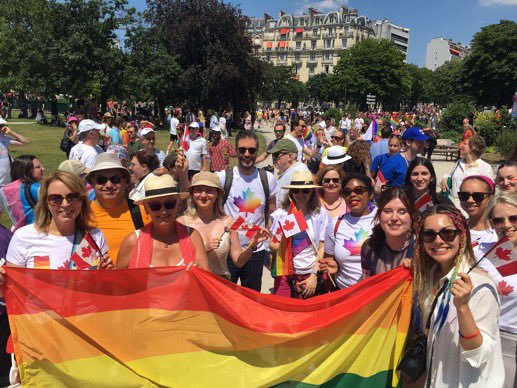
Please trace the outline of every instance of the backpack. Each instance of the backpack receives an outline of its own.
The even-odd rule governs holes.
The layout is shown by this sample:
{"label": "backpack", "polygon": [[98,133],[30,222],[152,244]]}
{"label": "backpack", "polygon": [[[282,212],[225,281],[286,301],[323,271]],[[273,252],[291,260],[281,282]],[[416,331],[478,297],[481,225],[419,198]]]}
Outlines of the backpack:
{"label": "backpack", "polygon": [[60,150],[66,153],[69,149],[69,131],[67,127],[64,132],[63,136],[60,142],[60,147],[59,145]]}
{"label": "backpack", "polygon": [[[259,175],[266,199],[265,204],[265,224],[267,228],[269,217],[269,197],[270,193],[269,189],[269,185],[267,177],[267,171],[262,168],[258,168]],[[233,168],[230,168],[225,171],[226,173],[224,189],[223,204],[224,205],[228,198],[229,194],[233,181]]]}

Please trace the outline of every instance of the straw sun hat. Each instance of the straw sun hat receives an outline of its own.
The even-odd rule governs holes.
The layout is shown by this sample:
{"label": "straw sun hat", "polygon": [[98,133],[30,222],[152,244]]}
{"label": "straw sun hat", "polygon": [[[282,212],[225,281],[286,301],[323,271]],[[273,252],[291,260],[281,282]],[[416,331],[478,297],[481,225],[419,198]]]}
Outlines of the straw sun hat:
{"label": "straw sun hat", "polygon": [[141,200],[135,201],[136,204],[141,204],[146,201],[153,199],[162,197],[173,196],[177,198],[184,199],[188,198],[189,194],[188,192],[179,192],[178,186],[175,180],[168,174],[165,174],[160,176],[151,176],[146,179],[144,183],[144,187],[145,195]]}
{"label": "straw sun hat", "polygon": [[316,185],[315,186],[311,172],[307,170],[308,171],[297,171],[293,172],[290,184],[281,188],[285,189],[311,189],[322,188],[322,186]]}

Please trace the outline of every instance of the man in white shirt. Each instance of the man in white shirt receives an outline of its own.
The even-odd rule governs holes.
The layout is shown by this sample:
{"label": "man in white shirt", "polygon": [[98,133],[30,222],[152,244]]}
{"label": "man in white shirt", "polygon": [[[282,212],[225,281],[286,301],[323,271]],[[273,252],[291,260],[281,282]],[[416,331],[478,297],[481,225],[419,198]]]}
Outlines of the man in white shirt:
{"label": "man in white shirt", "polygon": [[70,160],[78,160],[89,169],[94,168],[98,155],[105,151],[98,145],[101,139],[100,135],[100,131],[104,129],[104,124],[99,124],[94,121],[89,119],[85,119],[80,122],[78,128],[78,135],[79,143],[71,149],[69,157]]}
{"label": "man in white shirt", "polygon": [[199,124],[194,121],[189,126],[189,136],[187,140],[188,144],[188,148],[185,153],[185,155],[188,161],[189,168],[188,173],[189,179],[191,179],[193,175],[201,171],[207,171],[207,163],[209,156],[207,144],[207,140],[203,137],[199,135]]}
{"label": "man in white shirt", "polygon": [[360,112],[358,116],[354,121],[354,125],[356,129],[360,130],[362,127],[364,123],[364,119],[362,118]]}
{"label": "man in white shirt", "polygon": [[155,147],[156,143],[156,136],[155,132],[152,128],[148,127],[141,130],[141,141],[145,149],[149,151],[154,153],[158,158],[161,167],[163,164],[163,162],[166,156],[164,152],[159,149]]}
{"label": "man in white shirt", "polygon": [[222,139],[226,139],[227,135],[226,122],[226,111],[223,111],[223,112],[219,119],[219,126],[221,129],[221,135]]}
{"label": "man in white shirt", "polygon": [[293,142],[287,139],[279,139],[273,148],[267,151],[268,153],[272,154],[274,164],[278,169],[278,173],[277,182],[278,190],[276,198],[276,205],[278,209],[288,193],[288,190],[281,188],[290,184],[292,175],[296,171],[308,171],[306,164],[297,161],[298,152],[296,147]]}
{"label": "man in white shirt", "polygon": [[303,150],[305,146],[305,143],[303,139],[303,131],[306,127],[305,120],[299,118],[295,123],[290,133],[283,138],[293,141],[292,142],[296,145],[298,152],[297,160],[302,161],[303,159]]}
{"label": "man in white shirt", "polygon": [[[5,184],[10,183],[11,179],[10,175],[11,169],[11,165],[9,153],[9,146],[18,146],[25,145],[29,144],[29,140],[18,134],[12,131],[7,125],[7,121],[0,116],[0,187],[4,186]],[[1,206],[0,211],[1,213]]]}
{"label": "man in white shirt", "polygon": [[170,142],[177,141],[177,125],[179,124],[179,120],[177,118],[177,113],[175,110],[172,111],[172,115],[170,119]]}

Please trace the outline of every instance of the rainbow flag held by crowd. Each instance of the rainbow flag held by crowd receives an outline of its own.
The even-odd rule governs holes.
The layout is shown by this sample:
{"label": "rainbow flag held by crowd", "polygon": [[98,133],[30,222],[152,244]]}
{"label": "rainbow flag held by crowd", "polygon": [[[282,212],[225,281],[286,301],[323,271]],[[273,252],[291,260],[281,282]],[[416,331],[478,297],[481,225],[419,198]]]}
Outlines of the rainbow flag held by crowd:
{"label": "rainbow flag held by crowd", "polygon": [[313,136],[313,133],[311,127],[308,125],[307,125],[303,133],[303,137],[305,142],[307,142],[311,140]]}
{"label": "rainbow flag held by crowd", "polygon": [[394,115],[391,115],[390,122],[391,126],[393,129],[399,125],[400,121],[399,117]]}
{"label": "rainbow flag held by crowd", "polygon": [[102,271],[41,270],[8,267],[4,287],[15,355],[19,366],[21,382],[23,386],[184,387],[263,387],[276,385],[314,387],[320,386],[393,387],[399,383],[396,368],[402,356],[411,314],[412,284],[409,272],[402,267],[367,279],[350,288],[305,300],[299,300],[263,294],[236,285],[198,268],[186,272],[182,267],[171,267]]}

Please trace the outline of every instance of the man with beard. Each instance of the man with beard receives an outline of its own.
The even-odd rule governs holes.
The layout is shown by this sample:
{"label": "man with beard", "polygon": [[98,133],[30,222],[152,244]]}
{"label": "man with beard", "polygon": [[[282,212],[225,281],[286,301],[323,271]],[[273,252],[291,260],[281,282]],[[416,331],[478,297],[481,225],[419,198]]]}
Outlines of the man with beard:
{"label": "man with beard", "polygon": [[[220,186],[224,191],[225,213],[236,219],[243,217],[248,225],[255,225],[267,228],[267,223],[269,216],[276,208],[277,181],[272,174],[262,169],[258,169],[255,164],[259,147],[259,139],[253,131],[240,131],[236,137],[236,142],[238,165],[230,169],[216,172],[220,179]],[[228,260],[228,267],[231,274],[231,279],[235,284],[240,279],[241,285],[261,292],[263,265],[268,256],[264,242],[252,247],[254,252],[249,260],[240,268],[236,267],[231,259]],[[238,234],[243,250],[250,245],[250,240],[242,234]]]}

